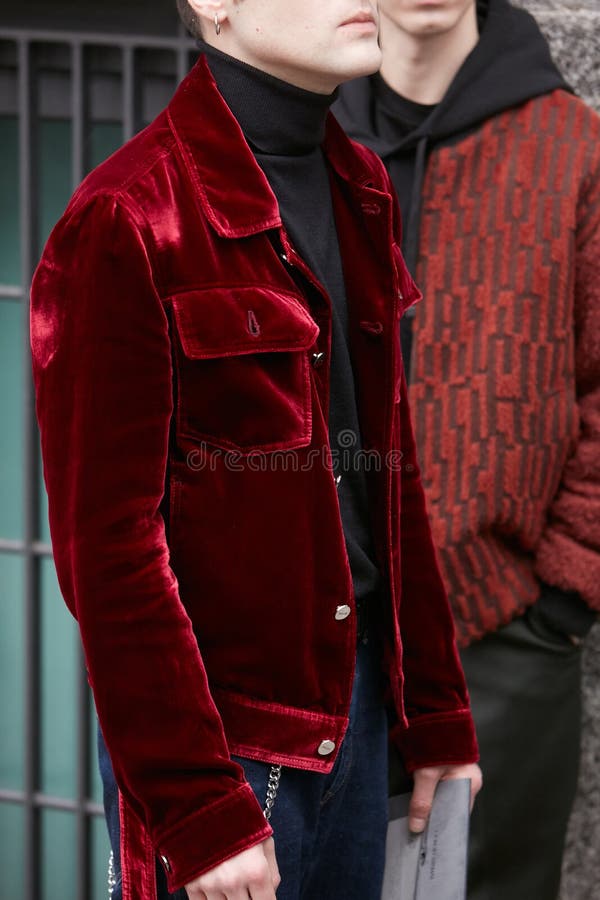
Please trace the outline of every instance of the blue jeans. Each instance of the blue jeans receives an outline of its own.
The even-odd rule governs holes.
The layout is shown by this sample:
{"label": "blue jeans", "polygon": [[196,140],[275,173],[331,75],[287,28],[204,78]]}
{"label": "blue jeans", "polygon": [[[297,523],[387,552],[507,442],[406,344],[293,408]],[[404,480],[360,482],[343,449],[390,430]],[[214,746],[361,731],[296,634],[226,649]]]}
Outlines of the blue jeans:
{"label": "blue jeans", "polygon": [[[276,895],[280,900],[379,900],[382,885],[388,812],[387,720],[382,700],[381,654],[377,643],[359,644],[351,705],[349,727],[332,772],[328,775],[284,767],[270,822],[273,827],[276,853],[282,880]],[[105,789],[105,811],[115,863],[116,886],[112,897],[121,900],[120,880],[118,795],[108,755],[99,728],[98,735],[100,767]],[[270,764],[234,757],[242,766],[259,802],[264,807]],[[185,900],[187,894],[183,889],[171,895],[167,891],[162,866],[157,862],[158,900]]]}

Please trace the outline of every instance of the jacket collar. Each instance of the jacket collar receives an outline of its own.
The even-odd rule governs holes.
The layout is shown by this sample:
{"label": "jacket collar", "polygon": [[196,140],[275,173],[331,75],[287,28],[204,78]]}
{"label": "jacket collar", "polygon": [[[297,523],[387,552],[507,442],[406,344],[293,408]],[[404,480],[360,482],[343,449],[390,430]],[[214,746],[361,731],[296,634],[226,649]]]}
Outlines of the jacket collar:
{"label": "jacket collar", "polygon": [[[167,109],[169,123],[207,220],[220,236],[232,238],[242,237],[282,226],[277,200],[262,170],[256,161],[239,125],[220,93],[203,54],[178,88]],[[368,172],[359,164],[350,142],[333,116],[329,113],[323,149],[334,171],[343,179],[355,183],[359,190],[368,180]]]}

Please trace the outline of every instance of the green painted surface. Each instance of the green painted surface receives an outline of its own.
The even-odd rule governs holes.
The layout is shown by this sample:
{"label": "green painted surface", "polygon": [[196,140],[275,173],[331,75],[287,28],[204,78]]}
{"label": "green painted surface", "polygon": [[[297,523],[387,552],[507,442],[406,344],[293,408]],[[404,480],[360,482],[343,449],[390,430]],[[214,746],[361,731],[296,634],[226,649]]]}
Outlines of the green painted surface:
{"label": "green painted surface", "polygon": [[40,611],[41,633],[41,749],[41,790],[46,793],[69,798],[75,797],[77,780],[77,714],[78,638],[76,625],[61,598],[52,560],[43,560],[41,570],[41,596]]}
{"label": "green painted surface", "polygon": [[40,900],[76,900],[77,893],[76,870],[76,819],[73,813],[46,809],[41,812],[41,895]]}
{"label": "green painted surface", "polygon": [[39,200],[39,228],[38,237],[41,250],[52,228],[63,212],[72,193],[71,172],[71,122],[64,120],[47,120],[39,123],[39,139],[37,157]]}
{"label": "green painted surface", "polygon": [[24,873],[25,869],[24,860],[24,810],[16,804],[0,803],[0,897],[4,900],[20,900],[24,895]]}
{"label": "green painted surface", "polygon": [[[5,554],[0,556],[0,752],[0,787],[6,789],[23,789],[24,742],[23,683],[24,652],[23,591],[23,561],[17,556]],[[0,863],[0,876],[3,869]]]}
{"label": "green painted surface", "polygon": [[0,116],[0,143],[2,162],[0,169],[0,258],[0,284],[18,286],[21,282],[21,265],[19,231],[20,224],[19,207],[19,179],[18,162],[19,158],[18,121],[16,117]]}
{"label": "green painted surface", "polygon": [[12,539],[23,538],[23,468],[24,439],[23,421],[24,335],[23,309],[20,301],[0,299],[0,507],[0,537]]}
{"label": "green painted surface", "polygon": [[94,168],[102,162],[121,145],[123,138],[123,133],[121,123],[99,123],[92,126],[89,137],[89,147],[88,151],[90,164],[91,168]]}
{"label": "green painted surface", "polygon": [[[77,860],[73,849],[76,845],[76,819],[73,813],[45,809],[42,813],[42,892],[40,900],[76,900],[76,870]],[[110,847],[106,825],[103,818],[94,815],[89,822],[91,859],[90,888],[89,900],[104,900],[108,895],[107,873]],[[6,900],[21,897],[23,893],[6,895]],[[0,828],[3,826],[0,812]],[[4,900],[4,894],[0,893],[0,897]]]}
{"label": "green painted surface", "polygon": [[103,818],[95,817],[91,824],[92,866],[92,895],[91,900],[106,900],[107,894],[107,882],[108,862],[110,850],[110,846],[106,824]]}

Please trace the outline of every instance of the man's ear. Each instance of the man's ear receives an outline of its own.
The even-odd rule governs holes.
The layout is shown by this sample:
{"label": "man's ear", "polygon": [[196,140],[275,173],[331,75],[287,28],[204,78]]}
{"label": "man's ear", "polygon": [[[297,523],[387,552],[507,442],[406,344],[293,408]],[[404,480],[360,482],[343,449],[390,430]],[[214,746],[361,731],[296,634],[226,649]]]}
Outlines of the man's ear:
{"label": "man's ear", "polygon": [[202,24],[203,32],[206,33],[209,31],[209,26],[215,27],[217,21],[221,26],[227,17],[227,11],[222,0],[188,0],[189,5]]}

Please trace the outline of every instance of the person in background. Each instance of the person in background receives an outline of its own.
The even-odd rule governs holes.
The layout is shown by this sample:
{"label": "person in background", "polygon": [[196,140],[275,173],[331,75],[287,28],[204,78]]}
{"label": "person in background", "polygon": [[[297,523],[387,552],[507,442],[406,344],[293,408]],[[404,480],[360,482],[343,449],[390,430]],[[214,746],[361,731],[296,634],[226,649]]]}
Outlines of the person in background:
{"label": "person in background", "polygon": [[392,178],[403,210],[405,259],[424,294],[423,302],[407,311],[401,322],[402,346],[422,472],[435,543],[453,609],[481,750],[481,763],[486,785],[472,818],[469,900],[556,900],[565,835],[576,788],[580,745],[581,643],[597,616],[600,605],[600,118],[568,89],[532,16],[502,0],[381,0],[380,8],[383,61],[380,72],[342,86],[334,112],[351,137],[379,153]]}
{"label": "person in background", "polygon": [[410,824],[421,832],[439,779],[470,777],[473,798],[481,783],[475,734],[449,606],[435,557],[415,455],[397,327],[401,311],[420,297],[399,250],[400,220],[388,175],[375,153],[352,145],[328,111],[340,82],[378,69],[380,61],[375,3],[352,0],[192,0],[178,3],[185,22],[201,43],[200,59],[159,118],[84,180],[50,237],[33,282],[31,330],[35,381],[55,561],[64,598],[79,624],[100,724],[99,747],[114,865],[109,885],[114,900],[150,900],[175,894],[192,900],[275,900],[369,900],[379,900],[386,847],[389,732],[414,780]]}

